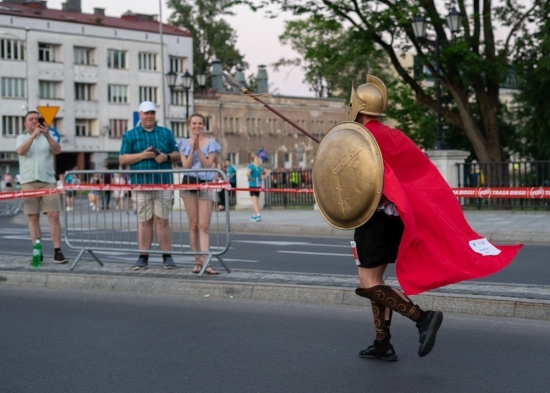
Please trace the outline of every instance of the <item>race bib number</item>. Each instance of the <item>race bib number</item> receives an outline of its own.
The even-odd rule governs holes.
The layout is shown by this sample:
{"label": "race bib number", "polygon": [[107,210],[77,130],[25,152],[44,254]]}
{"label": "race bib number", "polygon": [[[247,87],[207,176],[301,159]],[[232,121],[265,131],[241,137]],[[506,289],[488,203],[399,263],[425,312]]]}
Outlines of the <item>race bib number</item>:
{"label": "race bib number", "polygon": [[353,255],[355,262],[355,263],[358,267],[360,264],[360,263],[356,246],[356,242],[354,241],[350,241]]}
{"label": "race bib number", "polygon": [[501,250],[498,249],[493,245],[485,238],[469,241],[469,244],[473,251],[480,254],[484,256],[495,256],[500,254]]}

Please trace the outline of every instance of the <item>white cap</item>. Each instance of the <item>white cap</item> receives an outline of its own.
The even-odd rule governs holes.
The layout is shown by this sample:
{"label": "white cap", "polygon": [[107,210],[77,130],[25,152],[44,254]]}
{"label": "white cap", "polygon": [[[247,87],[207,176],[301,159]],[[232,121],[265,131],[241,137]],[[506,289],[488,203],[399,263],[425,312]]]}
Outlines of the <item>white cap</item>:
{"label": "white cap", "polygon": [[156,113],[156,106],[153,102],[149,101],[143,101],[139,106],[139,112],[146,112],[155,111]]}

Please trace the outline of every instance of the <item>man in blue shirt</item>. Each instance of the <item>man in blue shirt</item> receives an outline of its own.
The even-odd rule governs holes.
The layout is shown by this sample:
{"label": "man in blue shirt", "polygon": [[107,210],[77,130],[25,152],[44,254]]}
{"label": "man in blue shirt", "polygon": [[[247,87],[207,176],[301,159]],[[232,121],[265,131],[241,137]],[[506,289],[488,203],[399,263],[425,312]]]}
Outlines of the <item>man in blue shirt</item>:
{"label": "man in blue shirt", "polygon": [[[172,184],[172,172],[151,173],[160,170],[170,171],[173,163],[180,160],[179,151],[172,132],[168,129],[156,125],[156,105],[150,101],[144,101],[139,105],[138,113],[140,120],[140,124],[124,134],[121,145],[119,161],[121,165],[130,165],[130,170],[143,171],[149,171],[149,173],[133,173],[131,177],[131,184]],[[172,269],[176,267],[173,259],[170,254],[171,244],[171,232],[169,218],[172,206],[172,191],[158,190],[160,191],[132,191],[132,198],[136,203],[139,220],[138,233],[138,244],[140,255],[134,266],[134,270],[148,268],[148,252],[151,248],[153,237],[153,220],[160,249],[163,251],[163,264],[165,268]]]}

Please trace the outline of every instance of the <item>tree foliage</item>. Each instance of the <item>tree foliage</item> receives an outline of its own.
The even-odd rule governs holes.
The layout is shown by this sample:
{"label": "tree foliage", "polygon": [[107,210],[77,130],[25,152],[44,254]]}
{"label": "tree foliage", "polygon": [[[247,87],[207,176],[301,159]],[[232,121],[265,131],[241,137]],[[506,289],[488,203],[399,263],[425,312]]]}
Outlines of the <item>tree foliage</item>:
{"label": "tree foliage", "polygon": [[[296,15],[328,21],[346,27],[349,34],[371,44],[362,44],[362,50],[373,44],[386,53],[394,73],[402,83],[398,95],[408,99],[403,102],[410,105],[410,94],[414,95],[415,101],[435,113],[437,109],[437,102],[432,85],[414,77],[412,67],[405,66],[400,57],[403,53],[415,52],[424,67],[432,75],[437,75],[434,45],[416,38],[410,20],[421,11],[428,19],[428,33],[432,43],[438,41],[440,48],[440,80],[443,87],[443,100],[442,115],[450,131],[459,130],[468,140],[479,162],[503,161],[509,149],[502,145],[502,141],[512,141],[515,135],[503,135],[510,129],[502,126],[502,116],[505,108],[501,106],[499,94],[501,84],[508,74],[511,62],[511,53],[514,42],[530,34],[526,26],[528,18],[541,19],[540,7],[544,0],[508,0],[499,2],[490,0],[458,0],[454,2],[464,16],[461,33],[457,39],[448,36],[445,19],[438,10],[435,0],[267,0],[263,3],[278,4],[283,11],[289,11]],[[417,110],[409,116],[408,125],[412,127],[416,117],[425,122],[430,119]],[[352,71],[345,67],[340,67],[341,78],[353,76]],[[505,34],[503,40],[496,37],[495,26],[500,26],[499,32]],[[261,6],[261,0],[241,0],[256,6]],[[330,40],[337,39],[329,33]]]}
{"label": "tree foliage", "polygon": [[550,26],[548,22],[550,15],[550,4],[546,3],[540,11],[539,23],[533,34],[526,36],[516,44],[517,52],[514,64],[519,83],[520,92],[516,100],[515,113],[517,121],[516,128],[524,139],[520,147],[521,153],[534,159],[549,159],[550,155],[550,93],[550,35]]}
{"label": "tree foliage", "polygon": [[[333,20],[327,20],[314,16],[305,20],[295,20],[286,22],[284,32],[279,38],[283,44],[289,44],[301,57],[290,59],[281,58],[275,65],[276,67],[292,65],[301,66],[305,74],[305,82],[311,86],[317,97],[326,97],[333,96],[348,98],[353,79],[357,76],[363,77],[368,72],[383,73],[385,58],[381,50],[375,48],[372,42],[366,41],[357,36],[356,32],[352,30],[347,30],[339,23]],[[384,75],[389,78],[389,74]]]}
{"label": "tree foliage", "polygon": [[204,70],[209,78],[210,64],[215,59],[220,60],[225,71],[229,71],[238,66],[246,68],[247,64],[244,60],[244,56],[236,49],[236,42],[237,36],[235,32],[227,22],[220,17],[224,15],[234,15],[230,10],[234,3],[230,0],[168,0],[168,7],[173,10],[169,20],[171,24],[185,28],[191,32],[193,39],[193,75]]}

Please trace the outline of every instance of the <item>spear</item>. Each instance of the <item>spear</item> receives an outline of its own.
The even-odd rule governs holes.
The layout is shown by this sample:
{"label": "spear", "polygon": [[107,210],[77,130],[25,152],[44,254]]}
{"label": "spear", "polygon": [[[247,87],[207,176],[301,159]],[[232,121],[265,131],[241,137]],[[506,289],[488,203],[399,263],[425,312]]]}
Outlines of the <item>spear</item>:
{"label": "spear", "polygon": [[243,86],[232,76],[226,72],[222,72],[223,76],[232,86],[240,90],[242,95],[246,95],[250,97],[256,101],[262,104],[265,108],[269,110],[275,114],[307,136],[316,142],[320,143],[319,139],[318,139],[291,120],[272,107],[268,104],[263,101],[256,95],[251,93],[247,88]]}

